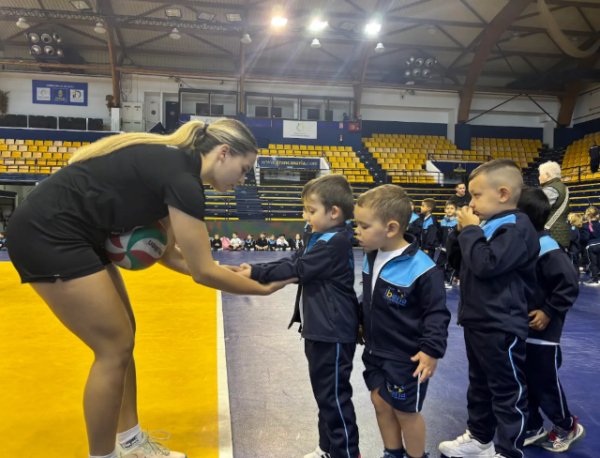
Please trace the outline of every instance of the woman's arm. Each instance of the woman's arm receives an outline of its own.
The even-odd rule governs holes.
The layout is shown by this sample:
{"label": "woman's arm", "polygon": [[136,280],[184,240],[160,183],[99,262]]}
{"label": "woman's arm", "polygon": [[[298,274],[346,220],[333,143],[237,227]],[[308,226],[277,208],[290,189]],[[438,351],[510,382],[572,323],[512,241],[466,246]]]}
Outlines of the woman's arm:
{"label": "woman's arm", "polygon": [[207,229],[204,222],[185,213],[169,205],[169,217],[174,236],[174,240],[179,247],[181,254],[189,269],[190,274],[196,282],[231,293],[240,294],[268,295],[296,279],[272,283],[264,285],[232,272],[216,264],[212,257]]}

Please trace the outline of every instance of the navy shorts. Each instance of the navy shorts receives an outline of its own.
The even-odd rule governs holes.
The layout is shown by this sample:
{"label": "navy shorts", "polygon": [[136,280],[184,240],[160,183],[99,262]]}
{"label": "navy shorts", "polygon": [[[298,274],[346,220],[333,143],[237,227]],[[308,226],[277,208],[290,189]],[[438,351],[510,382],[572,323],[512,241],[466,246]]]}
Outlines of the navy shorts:
{"label": "navy shorts", "polygon": [[84,228],[80,225],[55,217],[49,218],[33,210],[25,200],[11,217],[7,231],[7,243],[9,256],[23,283],[32,282],[52,282],[60,279],[65,280],[83,277],[103,270],[110,262],[104,250],[104,241],[108,235],[106,232],[88,228]]}
{"label": "navy shorts", "polygon": [[365,350],[362,357],[365,367],[363,375],[367,386],[370,391],[377,389],[380,396],[390,405],[396,410],[409,413],[421,411],[426,394],[428,381],[421,383],[418,377],[416,378],[412,375],[418,365],[409,359],[405,362],[383,358],[369,353]]}

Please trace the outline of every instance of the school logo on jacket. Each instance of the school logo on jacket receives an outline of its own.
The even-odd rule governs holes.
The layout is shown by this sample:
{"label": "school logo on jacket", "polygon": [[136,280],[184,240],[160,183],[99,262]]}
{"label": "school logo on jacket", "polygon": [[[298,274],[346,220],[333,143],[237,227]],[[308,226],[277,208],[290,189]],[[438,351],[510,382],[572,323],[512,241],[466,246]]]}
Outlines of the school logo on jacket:
{"label": "school logo on jacket", "polygon": [[386,302],[402,306],[406,306],[407,300],[405,296],[403,291],[393,287],[388,286],[385,293]]}
{"label": "school logo on jacket", "polygon": [[386,388],[388,392],[393,399],[400,400],[406,400],[406,390],[404,386],[400,386],[398,385],[392,384],[386,381]]}

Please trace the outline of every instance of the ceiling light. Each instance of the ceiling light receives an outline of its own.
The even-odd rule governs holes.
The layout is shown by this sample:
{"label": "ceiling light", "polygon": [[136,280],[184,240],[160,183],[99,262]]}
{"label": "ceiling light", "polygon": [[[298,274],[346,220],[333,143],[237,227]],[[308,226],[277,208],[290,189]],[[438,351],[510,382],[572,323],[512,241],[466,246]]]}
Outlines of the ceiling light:
{"label": "ceiling light", "polygon": [[413,76],[418,77],[421,75],[421,69],[417,68],[414,68],[412,71]]}
{"label": "ceiling light", "polygon": [[287,18],[280,15],[276,15],[272,17],[271,24],[274,27],[280,28],[285,26],[287,24],[288,20]]}
{"label": "ceiling light", "polygon": [[323,20],[320,19],[322,18],[314,18],[311,22],[308,28],[310,32],[319,32],[323,30],[328,27],[328,22]]}
{"label": "ceiling light", "polygon": [[25,29],[30,27],[29,23],[27,23],[26,19],[22,17],[20,17],[16,23],[16,25],[18,28]]}
{"label": "ceiling light", "polygon": [[385,49],[385,48],[382,42],[378,42],[376,46],[374,51],[377,53],[380,53],[384,51]]}
{"label": "ceiling light", "polygon": [[423,77],[430,77],[431,75],[431,70],[427,69],[424,69],[422,72]]}
{"label": "ceiling light", "polygon": [[415,60],[415,65],[418,66],[422,66],[424,63],[424,59],[420,57]]}
{"label": "ceiling light", "polygon": [[411,74],[411,70],[407,69],[408,70],[405,70],[404,74],[406,77],[410,77],[412,73]]}
{"label": "ceiling light", "polygon": [[60,57],[63,57],[64,56],[64,52],[62,48],[57,48],[56,51],[56,55]]}
{"label": "ceiling light", "polygon": [[248,44],[252,42],[252,40],[249,34],[247,33],[245,33],[240,40],[240,42],[244,44]]}
{"label": "ceiling light", "polygon": [[374,36],[378,34],[381,30],[382,26],[381,23],[374,21],[370,21],[372,22],[367,23],[364,30],[366,35],[370,36]]}
{"label": "ceiling light", "polygon": [[40,36],[42,43],[47,44],[51,43],[53,40],[52,36],[48,33],[42,33]]}
{"label": "ceiling light", "polygon": [[173,28],[169,34],[169,36],[171,39],[178,40],[181,38],[181,34],[180,34],[178,29],[176,28],[177,27]]}
{"label": "ceiling light", "polygon": [[318,38],[314,38],[310,44],[311,48],[317,49],[321,47],[321,44]]}
{"label": "ceiling light", "polygon": [[197,15],[197,19],[201,21],[212,22],[215,18],[215,14],[204,12],[202,12]]}
{"label": "ceiling light", "polygon": [[102,34],[106,33],[106,29],[103,23],[99,21],[100,22],[97,22],[94,28],[94,31],[97,33]]}
{"label": "ceiling light", "polygon": [[430,57],[425,60],[425,66],[427,67],[431,67],[436,64],[436,60]]}
{"label": "ceiling light", "polygon": [[45,54],[51,56],[55,54],[55,49],[53,46],[47,45],[43,47],[44,53]]}
{"label": "ceiling light", "polygon": [[240,22],[242,21],[242,17],[240,13],[226,13],[225,16],[227,21],[230,22]]}
{"label": "ceiling light", "polygon": [[168,17],[177,17],[177,18],[181,17],[181,10],[178,8],[165,8],[165,15]]}
{"label": "ceiling light", "polygon": [[90,10],[91,6],[86,2],[88,1],[80,0],[71,0],[70,2],[75,9],[80,10]]}
{"label": "ceiling light", "polygon": [[58,33],[54,32],[53,34],[52,32],[52,37],[56,43],[60,43],[62,42],[62,38]]}
{"label": "ceiling light", "polygon": [[41,55],[42,53],[42,49],[39,45],[35,44],[30,47],[30,53],[33,55]]}

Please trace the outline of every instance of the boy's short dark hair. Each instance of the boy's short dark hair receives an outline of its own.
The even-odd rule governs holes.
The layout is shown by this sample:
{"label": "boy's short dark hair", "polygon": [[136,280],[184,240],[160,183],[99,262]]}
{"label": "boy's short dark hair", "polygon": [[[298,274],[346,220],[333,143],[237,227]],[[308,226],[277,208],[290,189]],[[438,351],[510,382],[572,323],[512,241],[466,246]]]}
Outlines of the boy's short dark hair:
{"label": "boy's short dark hair", "polygon": [[456,210],[457,206],[457,205],[454,201],[448,200],[447,202],[446,200],[445,207],[449,206],[453,206]]}
{"label": "boy's short dark hair", "polygon": [[551,212],[551,206],[545,193],[539,188],[529,187],[523,188],[518,202],[517,207],[528,216],[535,228],[538,232],[544,230],[545,223],[546,223]]}
{"label": "boy's short dark hair", "polygon": [[407,195],[405,190],[400,186],[391,184],[385,184],[369,190],[359,196],[357,200],[357,205],[363,207],[371,209],[381,221],[386,222],[393,220],[398,222],[403,233],[408,226],[411,214],[410,199]]}
{"label": "boy's short dark hair", "polygon": [[316,194],[328,212],[334,206],[339,207],[345,220],[353,218],[354,200],[351,186],[343,175],[329,174],[311,180],[304,185],[301,196],[303,200],[312,194]]}
{"label": "boy's short dark hair", "polygon": [[515,204],[519,198],[521,190],[523,186],[522,173],[520,167],[513,161],[509,159],[495,159],[482,164],[473,170],[469,176],[469,182],[473,180],[476,177],[483,174],[489,175],[495,183],[509,187],[512,193],[512,201],[513,199]]}
{"label": "boy's short dark hair", "polygon": [[434,199],[430,198],[425,198],[427,199],[423,199],[422,204],[424,204],[433,211],[435,210],[436,206],[436,202]]}

